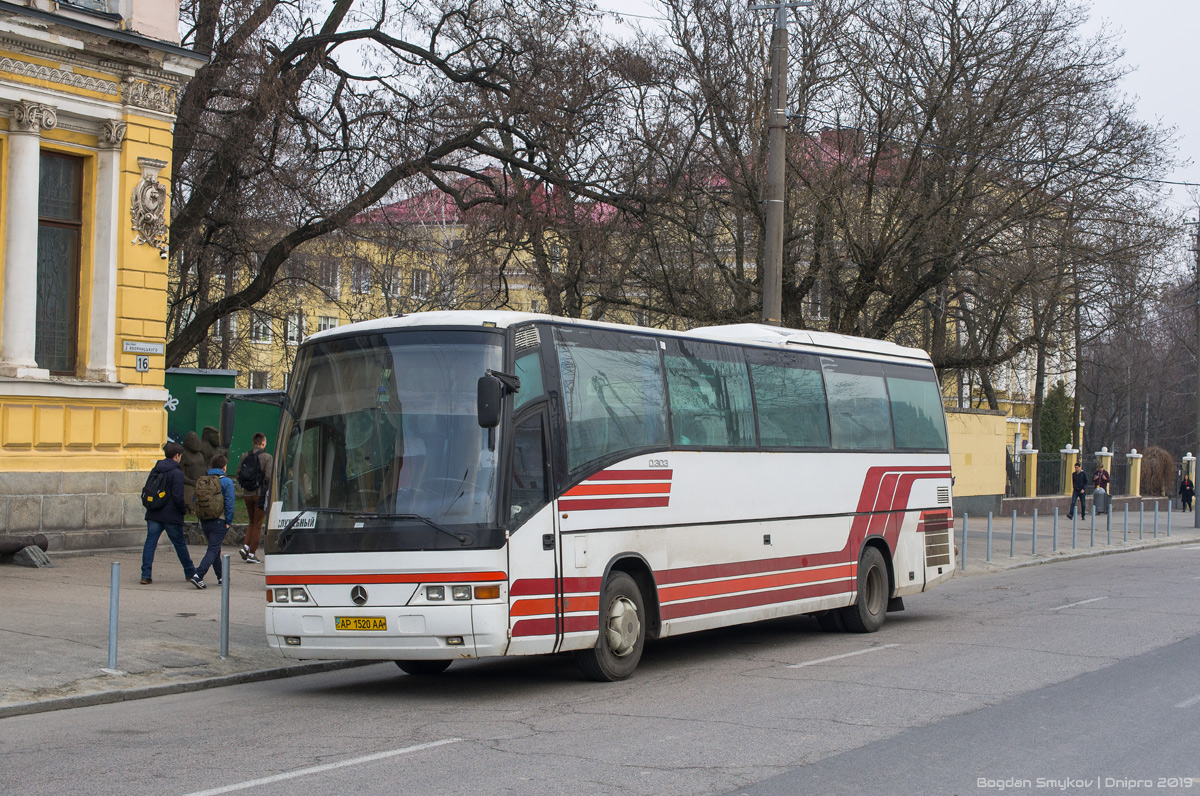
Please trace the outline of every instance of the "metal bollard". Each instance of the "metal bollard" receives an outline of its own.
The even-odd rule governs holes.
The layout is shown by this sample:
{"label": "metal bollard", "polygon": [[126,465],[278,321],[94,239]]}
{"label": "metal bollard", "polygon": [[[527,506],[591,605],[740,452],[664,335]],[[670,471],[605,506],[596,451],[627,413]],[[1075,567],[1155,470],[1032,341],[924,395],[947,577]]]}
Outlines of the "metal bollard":
{"label": "metal bollard", "polygon": [[989,511],[988,515],[987,530],[987,546],[986,561],[991,562],[992,535],[992,531],[993,513]]}
{"label": "metal bollard", "polygon": [[113,561],[111,565],[109,633],[107,667],[101,670],[108,674],[122,674],[117,668],[118,611],[119,601],[119,582],[120,562]]}
{"label": "metal bollard", "polygon": [[1139,541],[1143,539],[1144,519],[1144,501],[1139,501],[1139,533],[1138,535]]}
{"label": "metal bollard", "polygon": [[1169,539],[1171,535],[1171,528],[1173,501],[1168,501],[1166,513],[1166,535]]}
{"label": "metal bollard", "polygon": [[1077,525],[1078,521],[1078,514],[1071,514],[1072,524],[1072,549],[1077,548],[1077,535],[1078,529]]}
{"label": "metal bollard", "polygon": [[1095,547],[1095,530],[1096,520],[1095,507],[1093,504],[1093,511],[1090,516],[1091,521],[1090,530],[1090,546]]}
{"label": "metal bollard", "polygon": [[965,513],[963,515],[962,539],[961,544],[961,555],[960,570],[965,570],[966,566],[966,547],[967,529],[969,514]]}
{"label": "metal bollard", "polygon": [[1054,513],[1053,532],[1052,540],[1053,542],[1052,548],[1055,553],[1058,549],[1058,535],[1059,513],[1059,509],[1056,505]]}
{"label": "metal bollard", "polygon": [[1159,504],[1157,500],[1154,503],[1154,513],[1153,536],[1156,540],[1158,536],[1159,512]]}
{"label": "metal bollard", "polygon": [[220,630],[220,656],[222,660],[227,659],[229,650],[229,618],[231,571],[229,554],[222,554],[222,561],[221,607]]}
{"label": "metal bollard", "polygon": [[1015,530],[1017,514],[1016,510],[1013,510],[1012,515],[1012,523],[1010,537],[1010,558],[1015,556]]}
{"label": "metal bollard", "polygon": [[1037,536],[1038,514],[1038,510],[1035,506],[1033,510],[1032,537],[1032,555],[1037,556]]}
{"label": "metal bollard", "polygon": [[1111,508],[1112,510],[1111,498],[1108,504],[1108,509],[1105,514],[1106,518],[1107,540],[1108,545],[1112,545],[1112,536],[1111,519],[1112,515]]}
{"label": "metal bollard", "polygon": [[1124,509],[1124,516],[1123,539],[1124,543],[1128,541],[1129,512],[1129,506],[1126,502],[1123,507]]}

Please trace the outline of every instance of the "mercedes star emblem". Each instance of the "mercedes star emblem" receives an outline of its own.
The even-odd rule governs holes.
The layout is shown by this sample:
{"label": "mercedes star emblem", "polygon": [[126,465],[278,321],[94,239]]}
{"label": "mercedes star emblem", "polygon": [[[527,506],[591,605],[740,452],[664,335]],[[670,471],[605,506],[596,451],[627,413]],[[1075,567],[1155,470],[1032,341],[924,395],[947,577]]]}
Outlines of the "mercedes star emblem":
{"label": "mercedes star emblem", "polygon": [[355,604],[360,606],[366,603],[368,599],[367,591],[360,585],[356,585],[351,591],[351,599]]}

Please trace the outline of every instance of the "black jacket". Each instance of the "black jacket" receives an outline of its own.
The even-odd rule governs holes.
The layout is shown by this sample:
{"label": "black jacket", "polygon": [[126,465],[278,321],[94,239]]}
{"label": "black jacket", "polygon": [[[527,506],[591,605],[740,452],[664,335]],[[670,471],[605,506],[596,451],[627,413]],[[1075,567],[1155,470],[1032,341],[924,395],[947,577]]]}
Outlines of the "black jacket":
{"label": "black jacket", "polygon": [[1075,494],[1076,493],[1086,493],[1086,489],[1088,484],[1088,479],[1086,474],[1082,470],[1072,473],[1072,481]]}
{"label": "black jacket", "polygon": [[168,490],[168,502],[158,509],[145,509],[145,519],[171,525],[182,525],[184,521],[185,508],[184,493],[184,474],[178,462],[172,459],[164,459],[157,462],[151,472],[167,472]]}

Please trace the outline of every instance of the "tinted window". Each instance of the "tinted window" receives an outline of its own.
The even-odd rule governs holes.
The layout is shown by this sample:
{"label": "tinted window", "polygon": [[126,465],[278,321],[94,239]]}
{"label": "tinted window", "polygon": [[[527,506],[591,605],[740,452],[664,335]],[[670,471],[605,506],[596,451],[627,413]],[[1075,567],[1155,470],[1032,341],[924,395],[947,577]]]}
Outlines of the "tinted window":
{"label": "tinted window", "polygon": [[745,353],[749,362],[758,414],[760,443],[764,447],[830,447],[829,423],[822,377],[816,356],[788,352],[751,349]]}
{"label": "tinted window", "polygon": [[754,422],[749,380],[741,350],[733,347],[683,340],[670,340],[666,342],[665,362],[674,444],[688,446],[750,447],[755,444]]}
{"label": "tinted window", "polygon": [[896,447],[906,449],[947,449],[947,437],[939,385],[932,369],[887,365],[886,370]]}
{"label": "tinted window", "polygon": [[820,357],[827,392],[833,448],[838,449],[889,449],[893,447],[890,409],[881,364],[857,360]]}
{"label": "tinted window", "polygon": [[625,451],[667,446],[665,398],[657,341],[653,338],[598,330],[555,327],[554,333],[566,416],[569,469],[575,470],[592,461]]}

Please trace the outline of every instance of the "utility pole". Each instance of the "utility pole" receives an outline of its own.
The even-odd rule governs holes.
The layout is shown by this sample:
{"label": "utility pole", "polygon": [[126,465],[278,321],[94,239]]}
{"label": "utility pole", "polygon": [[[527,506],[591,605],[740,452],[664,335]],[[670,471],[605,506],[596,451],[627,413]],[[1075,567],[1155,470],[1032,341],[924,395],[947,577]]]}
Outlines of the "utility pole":
{"label": "utility pole", "polygon": [[[1196,311],[1197,333],[1197,347],[1196,351],[1197,361],[1196,421],[1197,441],[1196,446],[1200,447],[1200,217],[1198,217],[1197,225],[1193,232],[1192,250],[1195,258],[1196,274]],[[1194,528],[1200,528],[1200,510],[1194,510]]]}
{"label": "utility pole", "polygon": [[782,322],[782,281],[786,164],[786,134],[788,125],[787,98],[788,35],[787,24],[787,11],[792,8],[811,6],[814,0],[779,0],[779,2],[748,6],[750,10],[775,10],[775,16],[770,55],[771,84],[768,113],[768,162],[767,166],[765,243],[764,262],[762,266],[762,320],[764,324],[779,326]]}

